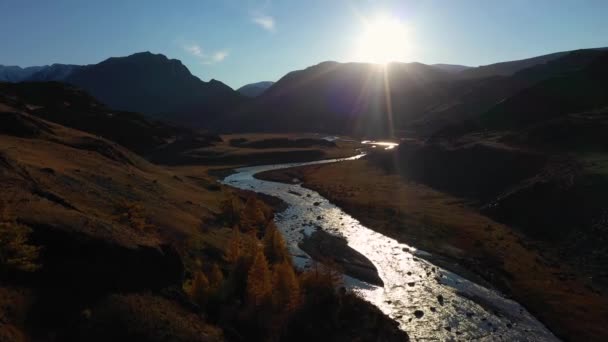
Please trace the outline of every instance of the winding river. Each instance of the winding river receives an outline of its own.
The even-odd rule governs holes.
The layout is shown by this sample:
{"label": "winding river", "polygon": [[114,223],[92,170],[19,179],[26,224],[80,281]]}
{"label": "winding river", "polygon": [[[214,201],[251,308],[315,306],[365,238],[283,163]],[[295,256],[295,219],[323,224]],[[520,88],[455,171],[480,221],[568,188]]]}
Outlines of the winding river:
{"label": "winding river", "polygon": [[285,184],[255,179],[254,174],[265,171],[306,165],[339,162],[361,158],[363,154],[355,157],[303,163],[281,164],[240,168],[222,181],[231,186],[275,196],[285,201],[290,207],[276,216],[276,223],[283,233],[297,265],[304,268],[311,264],[311,258],[297,246],[304,236],[312,233],[319,227],[329,233],[341,236],[347,239],[349,246],[360,252],[374,263],[384,283],[384,287],[377,287],[345,276],[345,284],[399,323],[414,341],[432,340],[437,341],[477,340],[482,341],[558,341],[556,337],[524,308],[516,302],[502,296],[499,292],[484,287],[437,266],[423,259],[427,253],[371,230],[314,191],[302,187],[298,184]]}

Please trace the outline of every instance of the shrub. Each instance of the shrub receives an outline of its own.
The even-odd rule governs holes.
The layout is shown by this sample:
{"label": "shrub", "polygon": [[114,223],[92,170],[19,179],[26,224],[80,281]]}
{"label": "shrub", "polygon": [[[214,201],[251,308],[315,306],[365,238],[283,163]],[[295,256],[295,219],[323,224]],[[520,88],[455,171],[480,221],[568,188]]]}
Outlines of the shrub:
{"label": "shrub", "polygon": [[144,231],[150,228],[153,228],[153,226],[147,222],[143,205],[139,203],[125,201],[121,203],[117,206],[116,211],[115,220],[123,224],[128,225],[133,228],[140,231]]}
{"label": "shrub", "polygon": [[31,272],[36,271],[41,266],[37,264],[40,248],[33,245],[28,244],[28,240],[31,229],[25,226],[18,224],[13,216],[8,213],[8,208],[4,203],[0,203],[0,270],[4,271],[19,270],[17,271]]}

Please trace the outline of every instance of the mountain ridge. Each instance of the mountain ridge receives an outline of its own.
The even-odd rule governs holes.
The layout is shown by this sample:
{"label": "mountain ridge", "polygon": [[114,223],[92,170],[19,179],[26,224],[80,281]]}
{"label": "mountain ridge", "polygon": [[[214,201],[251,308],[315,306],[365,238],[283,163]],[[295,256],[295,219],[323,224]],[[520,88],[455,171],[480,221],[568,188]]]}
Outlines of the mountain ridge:
{"label": "mountain ridge", "polygon": [[273,81],[260,81],[262,82],[258,82],[247,84],[237,89],[238,92],[246,96],[251,97],[255,97],[259,96],[269,88],[276,82]]}

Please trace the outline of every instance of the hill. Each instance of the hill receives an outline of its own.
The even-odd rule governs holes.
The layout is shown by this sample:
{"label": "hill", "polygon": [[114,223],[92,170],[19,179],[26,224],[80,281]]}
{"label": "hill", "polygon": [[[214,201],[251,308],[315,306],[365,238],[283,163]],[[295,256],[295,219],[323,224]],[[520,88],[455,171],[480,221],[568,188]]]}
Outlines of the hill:
{"label": "hill", "polygon": [[[535,57],[512,61],[500,62],[468,69],[464,70],[459,73],[459,76],[463,78],[482,78],[494,76],[510,76],[521,70],[538,65],[547,63],[560,58],[576,50],[565,51],[548,54]],[[598,48],[596,49],[589,49],[592,50],[605,50],[608,48]]]}
{"label": "hill", "polygon": [[274,82],[270,81],[263,81],[261,82],[253,83],[245,85],[238,89],[236,90],[240,93],[248,97],[255,97],[259,96],[274,84]]}
{"label": "hill", "polygon": [[473,68],[469,66],[468,66],[452,64],[443,64],[439,63],[441,64],[433,64],[432,66],[451,73],[457,73]]}
{"label": "hill", "polygon": [[594,61],[598,57],[606,53],[597,49],[587,49],[569,52],[556,59],[521,70],[510,76],[497,76],[479,79],[457,80],[452,83],[449,101],[430,109],[419,119],[410,123],[410,127],[420,135],[431,135],[441,131],[446,127],[455,126],[460,126],[470,120],[475,120],[485,112],[527,88],[545,80],[582,69]]}
{"label": "hill", "polygon": [[520,70],[551,61],[564,56],[569,52],[565,51],[535,57],[518,60],[495,63],[464,70],[459,75],[464,78],[483,78],[493,76],[509,76]]}
{"label": "hill", "polygon": [[211,146],[222,139],[218,136],[197,132],[151,120],[138,113],[112,110],[99,102],[87,93],[73,86],[56,82],[26,82],[24,83],[0,83],[0,99],[14,107],[31,115],[72,128],[89,132],[115,142],[151,160],[174,163],[180,159],[180,153],[190,149],[194,149]]}
{"label": "hill", "polygon": [[508,130],[520,128],[556,118],[568,114],[602,109],[608,107],[608,84],[606,80],[608,73],[608,52],[598,56],[588,65],[581,69],[571,71],[563,66],[564,74],[546,79],[537,84],[525,89],[493,107],[480,117],[480,124],[487,129],[498,130]]}

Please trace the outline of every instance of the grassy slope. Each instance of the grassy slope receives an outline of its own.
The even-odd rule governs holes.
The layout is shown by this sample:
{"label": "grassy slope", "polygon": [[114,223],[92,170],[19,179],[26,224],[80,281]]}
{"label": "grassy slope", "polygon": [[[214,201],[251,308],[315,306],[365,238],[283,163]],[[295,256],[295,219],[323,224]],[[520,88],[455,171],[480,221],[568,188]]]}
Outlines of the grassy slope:
{"label": "grassy slope", "polygon": [[552,259],[537,252],[525,238],[517,234],[510,228],[495,222],[467,206],[463,200],[434,190],[420,184],[406,182],[398,176],[387,174],[363,160],[274,171],[260,175],[261,178],[290,182],[294,177],[301,179],[305,186],[317,191],[350,213],[369,227],[425,250],[451,258],[514,296],[559,335],[571,339],[600,340],[608,335],[608,328],[603,324],[608,314],[608,300],[586,287],[583,280],[577,277],[575,271],[554,263]]}
{"label": "grassy slope", "polygon": [[[0,182],[0,202],[20,224],[32,228],[30,243],[42,247],[39,259],[33,260],[43,267],[32,274],[0,272],[0,341],[48,340],[51,335],[63,340],[102,340],[126,338],[151,341],[163,340],[192,341],[239,340],[237,328],[229,322],[216,321],[210,324],[182,290],[182,283],[199,265],[218,262],[225,273],[231,268],[225,264],[224,256],[232,230],[219,219],[225,192],[208,173],[208,166],[165,167],[153,165],[117,144],[89,134],[41,120],[7,104],[0,104]],[[349,298],[347,306],[339,310],[339,319],[319,332],[331,332],[335,340],[351,340],[352,336],[370,336],[380,328],[392,340],[407,340],[407,335],[397,329],[397,325],[369,304],[357,298]],[[123,220],[120,216],[128,205],[139,205],[138,217],[143,221]],[[303,319],[315,313],[316,307],[312,306],[302,313]],[[334,302],[330,307],[337,309],[341,306]],[[240,298],[228,298],[233,302],[239,302]],[[296,327],[290,332],[299,336]]]}

